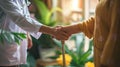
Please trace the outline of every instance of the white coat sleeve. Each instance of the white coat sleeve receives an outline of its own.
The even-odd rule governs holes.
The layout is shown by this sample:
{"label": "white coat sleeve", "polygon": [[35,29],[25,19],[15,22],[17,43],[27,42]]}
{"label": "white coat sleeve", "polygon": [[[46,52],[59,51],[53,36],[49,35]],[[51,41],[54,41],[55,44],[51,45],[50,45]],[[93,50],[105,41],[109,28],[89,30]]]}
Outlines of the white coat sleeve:
{"label": "white coat sleeve", "polygon": [[8,15],[11,20],[21,28],[26,31],[31,33],[35,33],[39,31],[39,30],[42,25],[42,24],[35,20],[36,19],[31,18],[29,14],[23,14],[22,12],[22,8],[19,8],[17,4],[17,3],[14,2],[14,0],[0,0],[0,6],[4,12]]}

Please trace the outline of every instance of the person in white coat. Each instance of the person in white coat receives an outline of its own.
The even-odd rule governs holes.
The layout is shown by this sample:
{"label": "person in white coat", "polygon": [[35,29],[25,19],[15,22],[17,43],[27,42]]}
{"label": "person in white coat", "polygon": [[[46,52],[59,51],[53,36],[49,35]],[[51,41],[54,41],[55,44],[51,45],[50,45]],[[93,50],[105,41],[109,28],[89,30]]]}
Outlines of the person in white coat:
{"label": "person in white coat", "polygon": [[[35,20],[36,19],[31,18],[29,13],[27,5],[25,1],[26,0],[0,0],[0,30],[2,29],[6,31],[21,33],[23,33],[27,34],[27,32],[29,33],[33,33],[37,34],[39,32],[40,34],[40,32],[51,35],[52,36],[59,40],[59,39],[66,40],[68,39],[68,35],[64,32],[60,30],[56,31],[56,29],[54,28],[49,27],[42,24]],[[25,39],[20,42],[20,45],[16,45],[18,44],[14,42],[10,43],[9,43],[5,41],[4,43],[0,43],[0,67],[15,67],[22,64],[26,64],[27,48],[27,39]]]}

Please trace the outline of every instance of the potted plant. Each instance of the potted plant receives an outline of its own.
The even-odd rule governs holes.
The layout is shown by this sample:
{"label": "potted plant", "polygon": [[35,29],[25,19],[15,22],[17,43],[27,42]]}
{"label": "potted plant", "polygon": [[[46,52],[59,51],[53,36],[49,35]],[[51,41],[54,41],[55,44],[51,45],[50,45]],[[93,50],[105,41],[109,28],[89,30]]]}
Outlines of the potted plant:
{"label": "potted plant", "polygon": [[[70,55],[72,57],[72,60],[71,60],[70,65],[69,65],[70,67],[84,67],[86,63],[91,64],[87,62],[93,62],[93,56],[91,56],[91,53],[92,53],[92,45],[93,45],[93,41],[91,40],[89,45],[89,47],[87,51],[84,51],[84,41],[85,41],[84,36],[83,34],[74,35],[74,36],[72,36],[72,38],[70,38],[75,41],[76,49],[75,51],[69,49],[68,46],[66,46],[66,44],[65,44],[65,52],[66,52],[66,54]],[[54,40],[57,46],[60,48],[62,47],[62,45],[60,41]],[[61,51],[59,51],[59,56],[61,54]],[[69,45],[70,46],[70,44]],[[58,52],[58,51],[57,51]],[[57,53],[58,54],[58,53]],[[58,56],[58,55],[57,55]]]}

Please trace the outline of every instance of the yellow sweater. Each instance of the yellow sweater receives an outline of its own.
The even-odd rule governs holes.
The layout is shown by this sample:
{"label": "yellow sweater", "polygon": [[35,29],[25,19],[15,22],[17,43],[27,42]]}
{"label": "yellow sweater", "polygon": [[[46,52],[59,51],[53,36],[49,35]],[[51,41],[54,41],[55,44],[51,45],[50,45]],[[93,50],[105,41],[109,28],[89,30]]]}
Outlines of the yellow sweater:
{"label": "yellow sweater", "polygon": [[84,22],[79,24],[80,28],[80,31],[86,33],[84,34],[90,38],[93,37],[94,41],[94,59],[95,67],[100,67],[100,64],[103,64],[109,67],[120,67],[120,38],[119,40],[120,36],[120,32],[119,28],[120,24],[120,0],[112,0],[110,1],[112,2],[108,3],[110,0],[109,1],[105,0],[101,0],[97,6],[96,8],[95,17],[91,17],[89,20],[85,21]]}

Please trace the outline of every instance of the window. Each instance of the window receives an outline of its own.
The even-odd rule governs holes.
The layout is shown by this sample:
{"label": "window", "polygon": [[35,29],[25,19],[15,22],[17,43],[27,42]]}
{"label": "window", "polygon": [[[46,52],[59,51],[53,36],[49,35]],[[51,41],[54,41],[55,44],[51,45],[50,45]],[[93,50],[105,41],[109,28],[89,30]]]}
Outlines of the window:
{"label": "window", "polygon": [[98,2],[98,0],[89,0],[89,7],[90,5],[89,14],[90,16],[94,15],[95,9]]}

